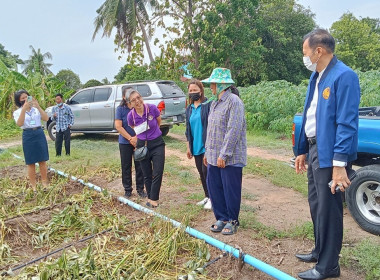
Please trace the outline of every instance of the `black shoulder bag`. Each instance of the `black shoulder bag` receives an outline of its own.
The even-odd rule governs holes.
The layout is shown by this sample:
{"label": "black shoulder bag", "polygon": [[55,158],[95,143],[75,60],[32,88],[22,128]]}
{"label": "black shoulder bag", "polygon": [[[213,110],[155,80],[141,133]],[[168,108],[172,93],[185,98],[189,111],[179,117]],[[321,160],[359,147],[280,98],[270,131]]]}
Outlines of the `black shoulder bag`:
{"label": "black shoulder bag", "polygon": [[[145,140],[145,145],[139,148],[136,148],[134,152],[134,160],[137,161],[141,161],[147,158],[148,156],[147,139]],[[148,130],[148,114],[149,108],[147,105],[146,110],[146,117],[147,127],[146,125],[147,130],[146,131]],[[132,112],[133,119],[135,124],[134,112]],[[147,138],[147,136],[145,137]]]}

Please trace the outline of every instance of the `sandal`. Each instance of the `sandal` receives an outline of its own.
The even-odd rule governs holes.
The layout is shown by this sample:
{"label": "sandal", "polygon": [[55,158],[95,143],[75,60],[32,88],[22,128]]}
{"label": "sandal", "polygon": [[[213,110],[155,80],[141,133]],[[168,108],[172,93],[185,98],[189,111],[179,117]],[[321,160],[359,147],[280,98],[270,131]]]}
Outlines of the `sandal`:
{"label": "sandal", "polygon": [[226,225],[226,223],[220,220],[219,220],[211,226],[210,229],[213,232],[221,232]]}
{"label": "sandal", "polygon": [[146,201],[146,206],[150,207],[151,208],[157,208],[158,206],[159,205],[156,206],[152,204],[148,201],[147,203]]}
{"label": "sandal", "polygon": [[[232,235],[237,232],[237,227],[238,227],[237,225],[230,222],[228,222],[223,229],[222,232],[223,235]],[[226,230],[228,231],[223,231]]]}

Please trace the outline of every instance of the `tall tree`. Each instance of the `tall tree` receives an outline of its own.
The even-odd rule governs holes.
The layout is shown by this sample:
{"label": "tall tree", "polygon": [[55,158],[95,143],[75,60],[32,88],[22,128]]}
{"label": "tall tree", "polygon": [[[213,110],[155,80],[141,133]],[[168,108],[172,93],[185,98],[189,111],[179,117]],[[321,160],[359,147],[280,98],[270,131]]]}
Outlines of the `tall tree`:
{"label": "tall tree", "polygon": [[336,40],[336,56],[351,67],[364,71],[380,69],[380,38],[379,19],[371,19],[367,18],[359,20],[351,13],[346,13],[337,21],[333,23],[330,31],[332,35]]}
{"label": "tall tree", "polygon": [[36,51],[32,45],[30,45],[31,51],[32,49],[32,54],[29,58],[29,59],[25,61],[23,74],[34,73],[39,73],[44,76],[49,75],[47,74],[52,74],[51,70],[48,68],[53,65],[50,63],[46,63],[45,60],[48,59],[52,60],[52,56],[50,52],[43,53],[42,54],[40,48]]}
{"label": "tall tree", "polygon": [[150,34],[147,32],[147,28],[151,30],[149,15],[146,7],[149,3],[152,8],[156,5],[156,0],[106,0],[97,11],[98,15],[94,20],[95,29],[92,40],[94,40],[98,32],[103,29],[102,37],[110,37],[114,28],[116,28],[115,42],[120,49],[126,49],[131,52],[135,37],[140,30],[151,62],[154,60],[153,57],[149,42],[150,38]]}
{"label": "tall tree", "polygon": [[12,52],[7,51],[3,45],[1,43],[0,45],[0,59],[7,67],[8,68],[12,70],[16,70],[17,72],[17,64],[21,64],[25,63],[19,58],[19,55],[14,55],[10,53]]}
{"label": "tall tree", "polygon": [[238,0],[230,1],[210,0],[216,9],[211,9],[203,13],[196,16],[195,25],[195,31],[192,35],[194,40],[199,42],[200,48],[200,65],[199,69],[200,73],[194,73],[198,76],[208,76],[215,66],[230,68],[234,77],[239,85],[253,84],[262,79],[262,75],[265,69],[265,64],[263,60],[263,54],[266,50],[261,44],[261,39],[258,35],[256,26],[258,2],[255,0]]}
{"label": "tall tree", "polygon": [[59,80],[64,82],[64,89],[68,91],[74,91],[78,90],[81,86],[81,82],[79,76],[71,70],[69,69],[62,69],[57,73],[55,77]]}
{"label": "tall tree", "polygon": [[[199,0],[162,0],[157,8],[154,18],[158,18],[158,25],[164,28],[168,32],[174,33],[177,38],[173,40],[171,39],[162,43],[166,46],[174,41],[174,46],[185,53],[191,51],[191,54],[194,60],[195,68],[198,68],[200,59],[200,49],[199,42],[195,40],[193,34],[196,33],[195,24],[195,17],[202,14],[204,11],[212,9],[214,5],[213,1]],[[172,19],[169,25],[165,24],[167,16]],[[163,38],[168,37],[164,33]]]}
{"label": "tall tree", "polygon": [[262,39],[262,44],[266,49],[264,56],[266,66],[265,75],[268,80],[285,80],[290,82],[297,83],[308,78],[310,74],[304,66],[302,62],[302,42],[303,36],[311,31],[315,28],[314,16],[309,9],[305,9],[303,6],[296,4],[294,0],[261,0],[258,11],[258,30],[259,34]]}

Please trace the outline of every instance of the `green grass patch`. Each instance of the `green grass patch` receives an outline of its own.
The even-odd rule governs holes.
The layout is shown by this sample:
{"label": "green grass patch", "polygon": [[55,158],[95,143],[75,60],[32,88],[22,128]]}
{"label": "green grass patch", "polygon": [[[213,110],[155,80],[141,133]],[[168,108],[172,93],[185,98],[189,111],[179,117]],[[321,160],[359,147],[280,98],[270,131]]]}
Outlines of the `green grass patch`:
{"label": "green grass patch", "polygon": [[366,275],[366,280],[371,280],[380,279],[380,244],[370,240],[367,239],[363,240],[353,248],[351,247],[343,247],[341,253],[342,253],[342,257],[340,261],[342,265],[350,267],[351,266],[355,267]]}
{"label": "green grass patch", "polygon": [[187,149],[186,142],[187,141],[180,141],[174,138],[169,136],[165,136],[164,139],[166,146],[171,149],[176,149],[180,151],[181,153],[186,154]]}
{"label": "green grass patch", "polygon": [[21,136],[22,132],[22,129],[16,125],[16,124],[13,118],[11,119],[5,119],[4,117],[0,117],[0,139],[1,141],[17,136]]}
{"label": "green grass patch", "polygon": [[267,160],[255,157],[248,157],[247,162],[247,166],[243,170],[245,175],[250,174],[258,175],[267,179],[272,183],[277,186],[290,188],[295,190],[307,196],[307,178],[306,173],[302,174],[296,174],[295,170],[291,168],[288,164],[277,160]]}

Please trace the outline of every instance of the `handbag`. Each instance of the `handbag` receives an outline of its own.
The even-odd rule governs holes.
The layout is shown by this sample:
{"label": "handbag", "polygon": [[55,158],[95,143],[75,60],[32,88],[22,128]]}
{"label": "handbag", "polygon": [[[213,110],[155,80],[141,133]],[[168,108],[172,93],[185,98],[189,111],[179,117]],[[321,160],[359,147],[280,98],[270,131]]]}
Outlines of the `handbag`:
{"label": "handbag", "polygon": [[[134,154],[134,160],[137,161],[141,161],[147,158],[148,156],[147,140],[145,140],[145,142],[144,146],[139,148],[135,149]],[[148,130],[148,117],[147,119],[148,111],[148,107],[147,105],[147,110],[146,114],[147,128]],[[135,119],[132,111],[133,120],[135,124]]]}

